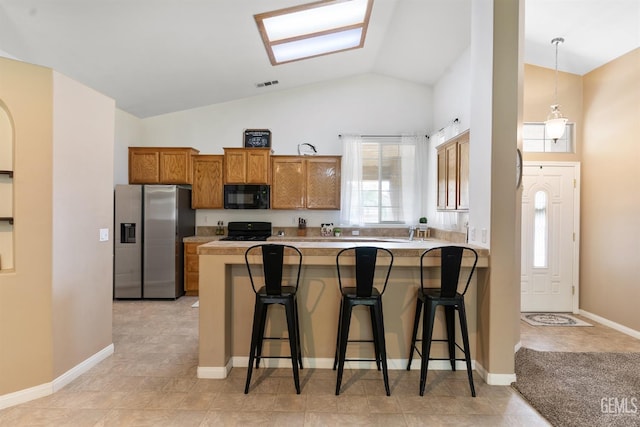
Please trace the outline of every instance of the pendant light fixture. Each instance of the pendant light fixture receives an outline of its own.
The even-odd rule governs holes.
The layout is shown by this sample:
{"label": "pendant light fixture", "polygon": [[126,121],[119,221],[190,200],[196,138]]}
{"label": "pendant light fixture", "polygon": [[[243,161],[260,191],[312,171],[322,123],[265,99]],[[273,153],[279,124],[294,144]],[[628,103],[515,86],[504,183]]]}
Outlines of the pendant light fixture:
{"label": "pendant light fixture", "polygon": [[552,139],[555,143],[560,138],[561,138],[565,131],[565,126],[568,120],[568,119],[564,117],[560,111],[560,106],[558,103],[558,97],[557,93],[558,89],[558,44],[564,42],[564,38],[560,37],[556,37],[550,42],[555,45],[555,81],[554,104],[550,106],[552,107],[545,123],[545,129],[546,137]]}

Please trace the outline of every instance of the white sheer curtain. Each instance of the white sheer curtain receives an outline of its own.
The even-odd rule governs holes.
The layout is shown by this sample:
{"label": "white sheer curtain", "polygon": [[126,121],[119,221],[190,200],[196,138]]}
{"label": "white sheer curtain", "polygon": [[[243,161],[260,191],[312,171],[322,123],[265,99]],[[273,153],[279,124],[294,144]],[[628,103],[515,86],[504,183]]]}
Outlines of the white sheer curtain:
{"label": "white sheer curtain", "polygon": [[348,225],[362,225],[362,199],[361,195],[362,185],[362,138],[358,135],[342,135],[343,152],[343,156],[341,168],[342,180],[341,186],[342,190],[341,213],[341,224]]}
{"label": "white sheer curtain", "polygon": [[416,224],[419,217],[424,215],[426,211],[425,203],[426,197],[425,193],[427,176],[427,161],[428,145],[425,137],[413,135],[405,135],[397,137],[381,138],[369,138],[356,135],[342,135],[343,151],[342,174],[342,196],[341,223],[345,225],[365,225],[362,204],[362,143],[367,142],[394,142],[399,145],[401,158],[401,200],[399,222],[409,225]]}
{"label": "white sheer curtain", "polygon": [[427,161],[428,145],[425,136],[409,135],[411,136],[402,136],[401,141],[402,167],[402,216],[405,223],[409,225],[417,223],[419,218],[425,215],[424,199],[426,200]]}

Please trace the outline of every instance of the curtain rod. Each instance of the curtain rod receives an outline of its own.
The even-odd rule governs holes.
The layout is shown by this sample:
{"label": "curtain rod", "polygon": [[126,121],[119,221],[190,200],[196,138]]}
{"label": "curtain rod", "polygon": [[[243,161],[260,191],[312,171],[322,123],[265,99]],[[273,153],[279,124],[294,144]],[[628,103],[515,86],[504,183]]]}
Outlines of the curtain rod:
{"label": "curtain rod", "polygon": [[[396,137],[394,138],[402,137],[402,135],[359,135],[360,137],[369,138],[389,138]],[[428,139],[430,139],[430,135],[427,134],[424,136]],[[341,138],[343,135],[341,134],[337,135]]]}
{"label": "curtain rod", "polygon": [[[402,135],[359,135],[357,136],[368,138],[396,138],[404,136]],[[341,137],[344,135],[340,134],[337,136]]]}

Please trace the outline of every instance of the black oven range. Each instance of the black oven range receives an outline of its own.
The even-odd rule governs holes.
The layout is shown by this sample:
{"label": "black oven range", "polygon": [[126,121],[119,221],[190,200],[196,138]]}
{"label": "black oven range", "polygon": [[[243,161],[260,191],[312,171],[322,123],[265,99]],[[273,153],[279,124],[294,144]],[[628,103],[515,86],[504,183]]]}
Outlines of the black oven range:
{"label": "black oven range", "polygon": [[227,241],[266,241],[269,236],[270,238],[272,231],[272,226],[271,222],[252,222],[238,221],[236,222],[229,222],[227,227],[228,235],[220,240]]}

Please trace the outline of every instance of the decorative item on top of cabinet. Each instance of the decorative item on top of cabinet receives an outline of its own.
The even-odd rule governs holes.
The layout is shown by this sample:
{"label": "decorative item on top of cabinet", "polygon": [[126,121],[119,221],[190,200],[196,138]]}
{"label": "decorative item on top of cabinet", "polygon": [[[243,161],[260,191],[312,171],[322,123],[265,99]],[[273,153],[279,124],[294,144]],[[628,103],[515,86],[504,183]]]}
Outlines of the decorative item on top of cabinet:
{"label": "decorative item on top of cabinet", "polygon": [[336,210],[340,209],[341,156],[272,156],[271,209],[313,209]]}
{"label": "decorative item on top of cabinet", "polygon": [[188,296],[197,296],[199,293],[199,257],[197,253],[197,247],[205,243],[202,242],[188,242],[184,244],[184,282],[185,294]]}
{"label": "decorative item on top of cabinet", "polygon": [[129,184],[191,184],[192,176],[192,156],[198,154],[198,150],[188,147],[129,147]]}
{"label": "decorative item on top of cabinet", "polygon": [[271,131],[267,129],[246,129],[244,132],[244,148],[262,148],[271,147]]}
{"label": "decorative item on top of cabinet", "polygon": [[269,167],[271,148],[224,148],[224,184],[270,184],[270,169]]}
{"label": "decorative item on top of cabinet", "polygon": [[469,209],[469,132],[468,130],[441,144],[437,149],[437,173],[438,177],[437,196],[437,210],[465,211]]}
{"label": "decorative item on top of cabinet", "polygon": [[224,155],[195,155],[193,159],[192,197],[191,204],[193,209],[223,209],[223,165]]}

